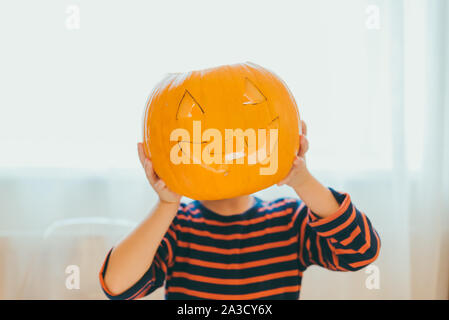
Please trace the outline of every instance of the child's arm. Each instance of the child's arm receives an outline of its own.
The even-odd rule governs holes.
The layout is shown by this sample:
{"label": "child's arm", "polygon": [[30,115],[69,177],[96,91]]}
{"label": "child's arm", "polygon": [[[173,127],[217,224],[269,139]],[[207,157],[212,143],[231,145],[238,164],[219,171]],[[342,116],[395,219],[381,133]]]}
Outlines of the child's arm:
{"label": "child's arm", "polygon": [[331,270],[342,271],[356,271],[368,265],[376,259],[380,251],[380,238],[367,216],[356,208],[348,194],[339,192],[330,189],[331,193],[338,203],[340,208],[326,218],[322,218],[316,214],[302,202],[298,202],[298,207],[295,215],[294,228],[298,235],[299,247],[299,257],[300,263],[304,269],[309,265],[316,264]]}
{"label": "child's arm", "polygon": [[306,137],[307,129],[304,122],[302,122],[302,133],[300,150],[289,174],[279,185],[286,184],[292,187],[304,203],[298,209],[296,225],[299,236],[300,248],[299,257],[301,264],[305,267],[312,264],[316,264],[332,270],[345,271],[354,271],[364,267],[376,259],[380,249],[380,239],[368,218],[354,206],[348,194],[340,193],[325,187],[312,176],[306,168],[305,157],[308,147],[308,142]]}
{"label": "child's arm", "polygon": [[161,242],[176,214],[180,203],[181,196],[171,191],[167,188],[162,180],[158,178],[153,169],[151,161],[144,155],[142,144],[138,144],[139,157],[148,179],[151,185],[158,195],[159,200],[146,219],[130,234],[119,243],[110,253],[107,265],[107,271],[104,277],[104,285],[111,295],[116,295],[120,294],[132,286],[140,279],[144,276],[153,262],[157,250]]}
{"label": "child's arm", "polygon": [[329,216],[338,210],[339,205],[333,196],[330,190],[324,186],[316,179],[311,175],[306,166],[305,159],[305,154],[308,150],[307,129],[305,122],[301,121],[302,130],[301,143],[299,152],[294,161],[291,169],[287,177],[277,184],[280,185],[286,184],[292,187],[298,195],[301,200],[315,213],[321,217],[324,218]]}

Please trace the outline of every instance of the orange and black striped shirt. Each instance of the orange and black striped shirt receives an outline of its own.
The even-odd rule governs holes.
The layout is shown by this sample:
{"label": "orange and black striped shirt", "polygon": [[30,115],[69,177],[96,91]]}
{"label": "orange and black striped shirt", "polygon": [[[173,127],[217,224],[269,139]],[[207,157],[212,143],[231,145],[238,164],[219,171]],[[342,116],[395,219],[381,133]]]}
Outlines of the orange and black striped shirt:
{"label": "orange and black striped shirt", "polygon": [[142,278],[129,289],[118,295],[111,294],[105,286],[103,279],[107,269],[109,253],[100,272],[100,280],[104,293],[111,299],[136,299],[147,295],[165,284],[165,299],[299,299],[302,276],[307,267],[314,264],[336,271],[354,271],[365,267],[378,257],[380,246],[380,239],[367,217],[354,206],[348,194],[338,192],[330,188],[340,206],[337,212],[326,218],[321,218],[312,212],[301,200],[292,198],[282,198],[267,203],[256,197],[255,205],[244,213],[228,216],[220,215],[206,208],[198,201],[180,205],[178,212],[161,242],[152,264]]}

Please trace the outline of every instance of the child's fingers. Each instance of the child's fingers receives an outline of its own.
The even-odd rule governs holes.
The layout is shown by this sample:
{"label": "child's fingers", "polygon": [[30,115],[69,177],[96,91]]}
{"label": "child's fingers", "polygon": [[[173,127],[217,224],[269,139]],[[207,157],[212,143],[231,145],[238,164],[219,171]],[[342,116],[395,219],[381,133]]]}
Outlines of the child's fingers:
{"label": "child's fingers", "polygon": [[165,185],[164,181],[159,179],[154,185],[154,187],[156,190],[157,191],[162,191],[164,189]]}
{"label": "child's fingers", "polygon": [[141,143],[136,144],[138,145],[138,152],[140,161],[143,167],[144,160],[147,159],[151,159],[151,155],[149,150],[148,149],[149,156],[147,157],[144,150],[143,143],[139,142]]}
{"label": "child's fingers", "polygon": [[301,120],[301,134],[305,136],[307,135],[307,126],[305,122],[306,121]]}
{"label": "child's fingers", "polygon": [[295,163],[298,157],[295,157],[294,161],[293,162],[292,167],[286,177],[277,183],[278,186],[281,186],[288,183],[289,182],[293,171],[295,167]]}
{"label": "child's fingers", "polygon": [[306,136],[302,136],[301,139],[301,143],[300,148],[298,154],[299,157],[304,157],[305,153],[307,152],[309,148],[309,144],[308,140]]}
{"label": "child's fingers", "polygon": [[[302,151],[304,148],[303,144],[305,139],[307,142],[307,137],[306,139],[307,133],[307,126],[305,122],[306,121],[301,120],[300,123],[301,127],[300,138],[300,147],[297,154],[299,155],[297,156],[303,156],[305,152],[306,151],[302,152]],[[308,149],[308,145],[307,143],[307,147]]]}
{"label": "child's fingers", "polygon": [[145,155],[142,143],[138,143],[138,152],[140,161],[144,169],[147,178],[154,189],[158,192],[162,191],[166,186],[165,182],[160,179],[154,170],[152,163],[152,161]]}
{"label": "child's fingers", "polygon": [[146,157],[143,149],[143,145],[142,143],[138,143],[137,145],[138,149],[138,154],[140,162],[143,168],[145,161]]}
{"label": "child's fingers", "polygon": [[147,177],[151,185],[153,186],[159,181],[160,181],[154,171],[151,160],[147,159],[145,159],[144,164],[144,169]]}

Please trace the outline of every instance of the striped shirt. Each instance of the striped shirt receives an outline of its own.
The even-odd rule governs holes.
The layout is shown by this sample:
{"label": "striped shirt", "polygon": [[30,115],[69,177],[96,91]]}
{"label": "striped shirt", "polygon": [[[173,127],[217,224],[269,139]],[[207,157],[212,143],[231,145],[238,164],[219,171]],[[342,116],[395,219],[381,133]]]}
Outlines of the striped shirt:
{"label": "striped shirt", "polygon": [[302,276],[307,267],[314,264],[334,271],[354,271],[365,267],[378,257],[380,246],[380,239],[367,217],[354,206],[348,194],[338,192],[329,188],[340,206],[337,212],[325,218],[321,218],[311,211],[301,200],[292,198],[282,198],[266,203],[257,197],[253,207],[241,214],[225,216],[213,212],[205,207],[198,200],[187,204],[181,203],[178,212],[160,244],[152,264],[142,278],[126,291],[117,295],[112,294],[106,287],[103,281],[107,268],[110,251],[100,272],[100,282],[107,297],[111,299],[135,299],[144,297],[165,284],[165,299],[299,299]]}

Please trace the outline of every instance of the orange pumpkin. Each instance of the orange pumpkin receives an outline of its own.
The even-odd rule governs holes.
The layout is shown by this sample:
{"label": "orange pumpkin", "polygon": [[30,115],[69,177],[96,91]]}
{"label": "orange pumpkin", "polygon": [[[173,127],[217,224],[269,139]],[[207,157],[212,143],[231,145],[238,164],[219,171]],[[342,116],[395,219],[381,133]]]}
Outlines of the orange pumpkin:
{"label": "orange pumpkin", "polygon": [[213,200],[229,198],[256,192],[277,183],[287,175],[299,147],[299,116],[295,100],[285,83],[270,71],[252,63],[242,63],[183,73],[169,74],[154,89],[147,102],[144,118],[144,148],[147,155],[151,154],[154,170],[170,189],[189,198],[200,200]]}

